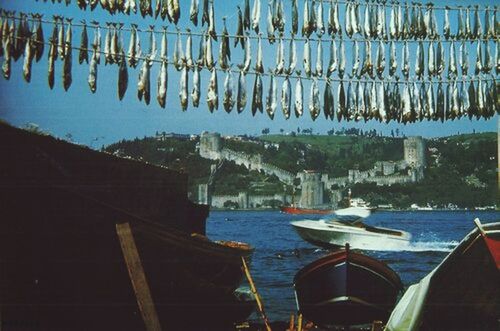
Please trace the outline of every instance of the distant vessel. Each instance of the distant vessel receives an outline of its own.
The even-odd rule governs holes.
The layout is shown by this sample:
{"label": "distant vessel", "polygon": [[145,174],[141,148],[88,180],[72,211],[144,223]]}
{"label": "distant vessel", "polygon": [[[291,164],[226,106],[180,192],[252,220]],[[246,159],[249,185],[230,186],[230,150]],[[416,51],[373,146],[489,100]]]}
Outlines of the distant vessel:
{"label": "distant vessel", "polygon": [[279,208],[281,212],[289,214],[304,214],[304,215],[308,214],[310,215],[315,214],[324,215],[333,213],[335,211],[332,209],[315,209],[303,208],[292,206],[283,206]]}
{"label": "distant vessel", "polygon": [[369,226],[362,221],[370,215],[370,210],[366,208],[352,207],[335,211],[332,219],[312,220],[304,220],[292,222],[291,224],[302,239],[320,247],[342,247],[348,242],[352,248],[371,250],[380,250],[381,245],[386,249],[399,248],[410,243],[411,236],[409,233],[399,230]]}
{"label": "distant vessel", "polygon": [[403,286],[398,275],[384,263],[362,254],[350,251],[347,245],[345,250],[341,250],[312,262],[297,273],[294,279],[294,287],[299,310],[309,320],[320,326],[326,327],[335,325],[339,326],[356,325],[370,323],[376,320],[386,321],[395,305],[399,293]]}

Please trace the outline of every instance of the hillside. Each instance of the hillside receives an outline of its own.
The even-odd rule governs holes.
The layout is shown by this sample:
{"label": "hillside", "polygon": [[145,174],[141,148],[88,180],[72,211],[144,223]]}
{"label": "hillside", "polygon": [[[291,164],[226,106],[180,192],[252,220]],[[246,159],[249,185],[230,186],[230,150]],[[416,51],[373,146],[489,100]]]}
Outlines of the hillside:
{"label": "hillside", "polygon": [[[496,174],[497,160],[497,150],[496,133],[482,133],[452,136],[443,138],[426,139],[426,154],[427,164],[424,181],[413,184],[395,185],[384,187],[373,184],[357,184],[352,187],[354,196],[363,198],[375,205],[390,204],[398,208],[406,208],[415,202],[421,206],[430,205],[444,207],[455,205],[459,207],[489,206],[498,204],[498,187]],[[275,135],[266,135],[252,139],[224,139],[224,146],[234,150],[252,154],[260,153],[263,157],[264,161],[294,173],[307,169],[314,169],[330,175],[330,177],[346,176],[349,169],[365,170],[372,168],[376,161],[387,160],[399,160],[403,158],[403,138],[345,135],[299,135],[295,136]],[[190,190],[195,198],[197,184],[206,183],[210,172],[212,161],[201,158],[195,150],[200,139],[150,138],[122,141],[104,148],[109,152],[144,160],[189,173]],[[262,174],[255,171],[248,171],[245,167],[226,162],[216,177],[215,194],[236,194],[240,191],[247,191],[252,194],[270,194],[283,192],[284,188],[276,177]]]}

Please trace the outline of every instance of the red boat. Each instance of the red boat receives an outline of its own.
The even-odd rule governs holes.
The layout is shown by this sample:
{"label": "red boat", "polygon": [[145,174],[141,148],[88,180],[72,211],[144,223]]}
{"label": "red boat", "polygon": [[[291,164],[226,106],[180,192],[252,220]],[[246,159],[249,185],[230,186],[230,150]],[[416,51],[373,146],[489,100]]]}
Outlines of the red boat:
{"label": "red boat", "polygon": [[281,207],[280,208],[281,212],[291,214],[319,214],[321,215],[330,214],[334,212],[334,210],[328,209],[312,209],[302,208],[291,206],[283,206]]}

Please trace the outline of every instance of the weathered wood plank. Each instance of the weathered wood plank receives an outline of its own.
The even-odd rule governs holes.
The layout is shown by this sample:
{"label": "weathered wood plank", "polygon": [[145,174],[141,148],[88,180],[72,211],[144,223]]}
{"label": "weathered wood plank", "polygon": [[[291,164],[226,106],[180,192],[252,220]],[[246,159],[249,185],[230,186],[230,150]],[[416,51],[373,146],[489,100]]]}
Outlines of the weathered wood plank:
{"label": "weathered wood plank", "polygon": [[136,297],[137,301],[147,331],[160,331],[161,327],[154,303],[150,291],[144,271],[133,236],[129,223],[122,223],[120,224],[116,224],[116,229],[125,261]]}

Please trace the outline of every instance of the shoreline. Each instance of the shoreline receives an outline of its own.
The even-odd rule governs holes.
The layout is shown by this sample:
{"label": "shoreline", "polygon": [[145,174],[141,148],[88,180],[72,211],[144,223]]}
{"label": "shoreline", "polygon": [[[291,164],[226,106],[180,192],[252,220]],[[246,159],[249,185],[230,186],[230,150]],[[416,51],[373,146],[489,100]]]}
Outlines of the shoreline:
{"label": "shoreline", "polygon": [[[376,209],[375,213],[376,212],[384,211],[393,212],[500,212],[500,209],[496,208],[488,209],[454,209],[438,208],[430,210],[406,209]],[[254,208],[246,209],[214,208],[210,208],[210,212],[214,211],[218,212],[222,211],[227,212],[242,212],[255,211],[259,212],[274,211],[280,211],[279,207],[274,209],[272,208]]]}

